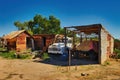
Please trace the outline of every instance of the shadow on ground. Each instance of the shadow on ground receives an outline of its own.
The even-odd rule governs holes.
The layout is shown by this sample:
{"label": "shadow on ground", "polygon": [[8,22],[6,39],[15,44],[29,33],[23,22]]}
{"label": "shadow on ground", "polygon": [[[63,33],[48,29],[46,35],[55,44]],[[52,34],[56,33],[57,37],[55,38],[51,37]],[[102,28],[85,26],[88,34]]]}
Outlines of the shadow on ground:
{"label": "shadow on ground", "polygon": [[[69,64],[68,58],[61,57],[61,55],[53,54],[49,54],[50,58],[45,60],[40,60],[42,59],[38,60],[34,60],[34,62],[42,63],[47,64],[55,65],[64,66],[68,66]],[[87,65],[94,64],[98,64],[98,61],[87,59],[71,59],[71,65],[70,63],[71,66],[80,65]]]}

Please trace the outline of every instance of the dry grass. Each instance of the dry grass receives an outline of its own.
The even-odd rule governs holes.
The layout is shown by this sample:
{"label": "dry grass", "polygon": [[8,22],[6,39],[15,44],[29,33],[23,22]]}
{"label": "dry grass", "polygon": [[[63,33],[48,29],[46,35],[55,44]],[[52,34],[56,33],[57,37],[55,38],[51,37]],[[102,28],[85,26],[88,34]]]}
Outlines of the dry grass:
{"label": "dry grass", "polygon": [[[36,63],[38,62],[33,62],[33,60],[17,60],[19,59],[13,60],[8,60],[0,58],[0,80],[120,80],[120,61],[118,60],[114,60],[108,61],[111,63],[108,65],[84,65],[74,66],[70,67],[70,70],[69,72],[68,70],[69,68],[67,67],[53,65],[41,63],[40,62]],[[80,74],[84,74],[83,73],[87,75],[83,76]]]}

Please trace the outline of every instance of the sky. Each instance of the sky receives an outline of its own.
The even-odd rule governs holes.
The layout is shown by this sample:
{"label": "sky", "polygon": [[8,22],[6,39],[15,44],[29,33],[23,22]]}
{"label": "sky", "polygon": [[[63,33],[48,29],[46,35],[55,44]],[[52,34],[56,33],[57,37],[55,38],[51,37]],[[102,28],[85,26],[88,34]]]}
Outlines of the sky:
{"label": "sky", "polygon": [[39,14],[45,17],[50,17],[48,16],[53,15],[57,18],[60,19],[61,23],[61,27],[74,26],[86,25],[93,24],[102,24],[105,29],[115,38],[120,38],[120,0],[0,0],[0,36],[2,36],[18,29],[14,26],[14,22],[16,21],[20,21],[22,22],[30,20],[37,14]]}

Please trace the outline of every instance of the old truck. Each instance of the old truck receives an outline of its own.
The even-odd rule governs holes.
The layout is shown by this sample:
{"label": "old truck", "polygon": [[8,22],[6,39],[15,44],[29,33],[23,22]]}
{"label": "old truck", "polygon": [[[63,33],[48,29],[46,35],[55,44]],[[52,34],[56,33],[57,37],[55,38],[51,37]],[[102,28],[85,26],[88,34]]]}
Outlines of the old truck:
{"label": "old truck", "polygon": [[[66,52],[65,43],[65,37],[61,37],[63,38],[57,38],[55,42],[48,47],[48,53],[57,54],[62,54],[66,53],[65,50]],[[66,44],[67,49],[71,49],[72,47],[72,38],[68,37],[66,38],[67,40],[66,39],[67,42],[67,46]]]}

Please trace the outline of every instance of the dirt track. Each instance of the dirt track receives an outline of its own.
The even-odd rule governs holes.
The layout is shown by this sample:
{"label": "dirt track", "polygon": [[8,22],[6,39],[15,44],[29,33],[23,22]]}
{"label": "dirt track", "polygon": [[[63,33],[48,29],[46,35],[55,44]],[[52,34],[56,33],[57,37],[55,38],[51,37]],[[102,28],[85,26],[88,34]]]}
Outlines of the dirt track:
{"label": "dirt track", "polygon": [[40,76],[49,75],[51,71],[52,73],[54,70],[54,66],[45,64],[32,62],[31,60],[5,60],[1,59],[0,62],[0,80],[24,80],[22,79],[27,80],[40,80]]}
{"label": "dirt track", "polygon": [[[111,64],[106,66],[96,65],[92,65],[76,66],[78,67],[73,66],[71,67],[71,71],[69,72],[67,72],[68,67],[55,66],[55,65],[46,64],[38,62],[33,62],[33,60],[20,60],[16,59],[12,60],[8,60],[0,58],[0,80],[114,80],[112,79],[116,80],[120,80],[120,62],[112,61],[111,60]],[[81,73],[84,73],[88,75],[86,76],[81,76]]]}

